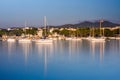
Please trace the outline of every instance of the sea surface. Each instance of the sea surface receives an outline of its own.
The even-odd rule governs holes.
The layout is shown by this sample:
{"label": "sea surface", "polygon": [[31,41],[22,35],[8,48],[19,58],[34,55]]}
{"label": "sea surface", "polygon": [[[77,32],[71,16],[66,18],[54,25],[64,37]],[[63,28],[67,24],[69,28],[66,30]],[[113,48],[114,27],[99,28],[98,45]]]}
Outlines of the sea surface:
{"label": "sea surface", "polygon": [[31,42],[33,43],[22,43],[14,42],[0,41],[0,80],[120,80],[120,40],[109,40],[105,42],[95,43],[86,40],[78,41],[68,41],[61,40],[57,41],[54,41],[53,44],[42,44]]}

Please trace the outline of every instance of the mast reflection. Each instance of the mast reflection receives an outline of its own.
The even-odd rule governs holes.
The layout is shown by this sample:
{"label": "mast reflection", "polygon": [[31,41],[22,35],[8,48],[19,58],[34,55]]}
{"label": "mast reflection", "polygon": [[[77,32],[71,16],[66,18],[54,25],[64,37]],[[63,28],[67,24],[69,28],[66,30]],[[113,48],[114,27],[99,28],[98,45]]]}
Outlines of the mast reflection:
{"label": "mast reflection", "polygon": [[39,54],[40,58],[41,56],[44,57],[44,63],[43,61],[44,65],[44,73],[46,76],[47,72],[48,62],[48,58],[53,56],[53,44],[38,44],[40,43],[37,44],[36,42],[35,47],[36,45],[35,49],[36,48],[38,52],[37,53]]}
{"label": "mast reflection", "polygon": [[96,56],[99,52],[99,55],[98,55],[100,59],[100,62],[102,62],[104,57],[104,54],[105,42],[91,42],[90,44],[90,48],[92,55],[93,61],[95,57],[95,54]]}
{"label": "mast reflection", "polygon": [[14,42],[7,42],[8,52],[9,57],[10,56],[16,48],[16,43]]}
{"label": "mast reflection", "polygon": [[102,62],[104,57],[104,54],[105,42],[101,42],[103,43],[100,43],[100,62]]}
{"label": "mast reflection", "polygon": [[31,51],[29,50],[32,50],[31,46],[32,48],[32,44],[30,43],[19,43],[19,45],[20,45],[24,55],[25,59],[25,63],[27,63],[27,61],[29,54]]}
{"label": "mast reflection", "polygon": [[90,52],[91,50],[93,60],[94,60],[95,54],[95,42],[91,42],[90,45]]}
{"label": "mast reflection", "polygon": [[80,53],[81,51],[81,46],[82,44],[81,43],[83,42],[79,41],[69,41],[69,56],[72,57],[72,55],[76,55]]}

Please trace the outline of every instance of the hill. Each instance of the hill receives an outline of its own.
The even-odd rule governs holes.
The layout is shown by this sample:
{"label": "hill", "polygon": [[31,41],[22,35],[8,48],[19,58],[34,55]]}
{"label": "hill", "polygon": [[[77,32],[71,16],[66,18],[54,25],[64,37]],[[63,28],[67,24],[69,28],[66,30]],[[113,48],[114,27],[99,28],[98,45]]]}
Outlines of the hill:
{"label": "hill", "polygon": [[[51,26],[54,27],[61,27],[66,28],[73,27],[71,28],[82,27],[100,27],[100,22],[98,21],[93,22],[87,21],[85,21],[80,23],[74,24],[67,24],[59,26]],[[105,21],[102,23],[102,27],[113,27],[120,26],[120,24],[114,23],[109,21]]]}

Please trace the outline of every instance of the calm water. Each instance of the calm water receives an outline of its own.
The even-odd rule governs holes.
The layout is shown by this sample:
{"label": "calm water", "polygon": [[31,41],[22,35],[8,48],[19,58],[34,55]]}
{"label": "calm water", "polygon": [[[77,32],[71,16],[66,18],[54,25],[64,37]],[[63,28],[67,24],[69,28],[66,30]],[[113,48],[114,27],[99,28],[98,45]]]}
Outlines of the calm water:
{"label": "calm water", "polygon": [[113,40],[107,41],[104,43],[92,43],[88,41],[82,40],[84,41],[54,41],[54,43],[52,44],[46,44],[26,43],[16,43],[18,42],[12,43],[4,42],[0,41],[0,80],[120,80],[120,41],[118,40]]}

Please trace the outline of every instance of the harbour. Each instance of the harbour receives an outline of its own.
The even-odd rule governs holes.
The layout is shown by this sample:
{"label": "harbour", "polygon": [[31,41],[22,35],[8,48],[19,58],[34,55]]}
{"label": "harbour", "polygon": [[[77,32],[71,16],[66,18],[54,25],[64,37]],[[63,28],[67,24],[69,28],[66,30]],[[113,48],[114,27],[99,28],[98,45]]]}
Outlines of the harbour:
{"label": "harbour", "polygon": [[119,11],[120,5],[120,0],[0,0],[0,80],[120,80],[120,9]]}

